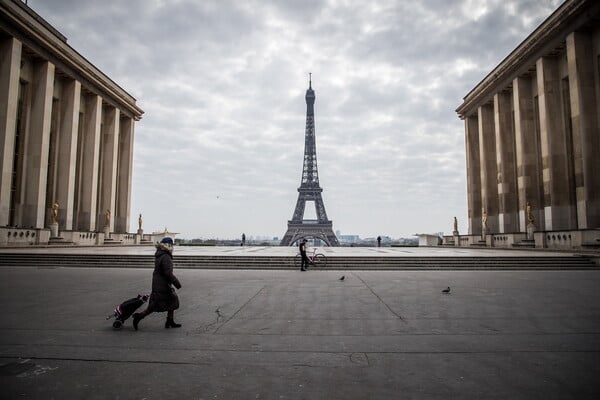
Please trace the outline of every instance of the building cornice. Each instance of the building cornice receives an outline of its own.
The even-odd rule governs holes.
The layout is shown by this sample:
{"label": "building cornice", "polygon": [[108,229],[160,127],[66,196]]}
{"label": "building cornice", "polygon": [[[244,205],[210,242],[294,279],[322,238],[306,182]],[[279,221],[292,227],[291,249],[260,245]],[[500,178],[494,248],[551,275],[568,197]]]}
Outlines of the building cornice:
{"label": "building cornice", "polygon": [[494,94],[504,89],[508,81],[517,76],[522,70],[530,65],[534,65],[536,60],[544,50],[552,50],[547,48],[548,44],[554,42],[558,39],[565,40],[559,35],[579,17],[587,11],[591,11],[583,16],[587,19],[595,16],[600,8],[600,4],[595,0],[567,0],[554,12],[495,68],[463,98],[463,102],[456,110],[462,120],[488,100]]}
{"label": "building cornice", "polygon": [[114,105],[136,120],[139,120],[144,112],[136,104],[136,99],[103,73],[68,44],[66,38],[34,12],[18,0],[0,0],[0,27],[5,28],[11,34],[33,50],[39,50],[41,56],[56,64],[66,74],[88,85],[87,89],[100,95],[105,101]]}

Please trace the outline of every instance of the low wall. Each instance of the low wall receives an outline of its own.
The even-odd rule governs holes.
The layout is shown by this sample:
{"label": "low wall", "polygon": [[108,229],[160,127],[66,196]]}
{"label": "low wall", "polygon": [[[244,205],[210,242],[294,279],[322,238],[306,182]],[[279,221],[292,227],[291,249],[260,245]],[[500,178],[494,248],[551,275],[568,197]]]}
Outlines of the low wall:
{"label": "low wall", "polygon": [[2,227],[0,230],[0,246],[25,246],[47,244],[50,236],[50,229],[36,229],[10,228]]}
{"label": "low wall", "polygon": [[526,234],[524,233],[510,233],[508,234],[497,234],[489,235],[491,238],[491,246],[501,248],[509,248],[514,247],[514,245],[522,242],[527,239]]}
{"label": "low wall", "polygon": [[590,230],[536,232],[534,233],[536,248],[563,249],[566,250],[573,249],[600,248],[600,229],[594,229]]}
{"label": "low wall", "polygon": [[85,246],[108,245],[106,244],[121,245],[132,245],[147,244],[142,242],[142,235],[127,233],[113,233],[107,238],[103,232],[59,231],[58,237],[52,239],[50,229],[36,229],[14,228],[0,227],[0,247],[23,247],[41,245],[62,245]]}
{"label": "low wall", "polygon": [[418,240],[418,246],[438,246],[440,243],[440,237],[436,235],[428,234],[417,234]]}
{"label": "low wall", "polygon": [[59,238],[61,238],[57,240],[64,242],[66,244],[80,245],[84,245],[91,246],[101,244],[103,243],[103,233],[91,232],[65,231],[60,231],[59,234]]}
{"label": "low wall", "polygon": [[[487,234],[484,241],[480,235],[463,235],[459,236],[459,246],[464,247],[475,246],[501,248],[510,248],[524,246],[529,246],[542,249],[571,250],[577,249],[581,250],[600,249],[600,229],[592,229],[588,230],[558,231],[534,232],[534,241],[527,241],[527,234],[519,232],[515,233]],[[449,245],[456,246],[455,240],[455,236],[443,236],[443,245]]]}

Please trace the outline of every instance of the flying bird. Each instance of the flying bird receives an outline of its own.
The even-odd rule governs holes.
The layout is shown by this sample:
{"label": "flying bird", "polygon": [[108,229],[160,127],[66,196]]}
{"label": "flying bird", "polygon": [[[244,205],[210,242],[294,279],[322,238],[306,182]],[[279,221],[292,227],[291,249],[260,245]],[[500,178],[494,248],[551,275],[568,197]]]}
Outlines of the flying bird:
{"label": "flying bird", "polygon": [[442,290],[442,293],[447,294],[449,294],[451,289],[450,288],[450,287],[445,288],[447,289]]}
{"label": "flying bird", "polygon": [[339,278],[340,281],[344,281],[345,280],[345,276],[341,276],[343,277]]}

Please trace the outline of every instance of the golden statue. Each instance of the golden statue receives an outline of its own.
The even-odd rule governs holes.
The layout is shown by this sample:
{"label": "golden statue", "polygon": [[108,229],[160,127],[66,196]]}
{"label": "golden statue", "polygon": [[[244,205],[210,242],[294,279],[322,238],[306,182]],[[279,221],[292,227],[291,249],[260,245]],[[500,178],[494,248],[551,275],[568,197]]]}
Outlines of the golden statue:
{"label": "golden statue", "polygon": [[58,224],[58,219],[57,221],[59,205],[55,202],[52,206],[51,223],[54,224]]}
{"label": "golden statue", "polygon": [[105,227],[109,227],[110,225],[111,212],[108,208],[105,213]]}
{"label": "golden statue", "polygon": [[531,206],[529,202],[527,202],[526,209],[527,219],[529,223],[530,224],[534,224],[535,221],[533,216],[531,212]]}
{"label": "golden statue", "polygon": [[140,212],[138,220],[138,227],[140,231],[142,228],[142,215]]}
{"label": "golden statue", "polygon": [[485,209],[483,209],[482,212],[482,226],[485,228],[487,228],[487,213]]}

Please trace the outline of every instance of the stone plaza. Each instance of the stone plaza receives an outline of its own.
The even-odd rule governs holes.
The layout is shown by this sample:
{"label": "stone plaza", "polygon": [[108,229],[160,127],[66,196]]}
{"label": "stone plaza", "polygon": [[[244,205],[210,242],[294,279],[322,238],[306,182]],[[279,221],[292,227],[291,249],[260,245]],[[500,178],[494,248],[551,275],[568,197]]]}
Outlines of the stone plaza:
{"label": "stone plaza", "polygon": [[[474,271],[377,271],[369,270],[339,271],[175,269],[184,287],[178,292],[182,304],[175,317],[184,325],[179,329],[164,329],[164,314],[154,314],[145,319],[136,332],[129,321],[117,332],[106,318],[118,303],[150,289],[152,263],[145,268],[7,267],[0,268],[0,298],[6,309],[0,324],[0,381],[3,399],[23,398],[268,399],[579,399],[600,398],[600,304],[600,271],[575,269],[523,271],[498,268]],[[450,285],[450,295],[440,292]]]}

